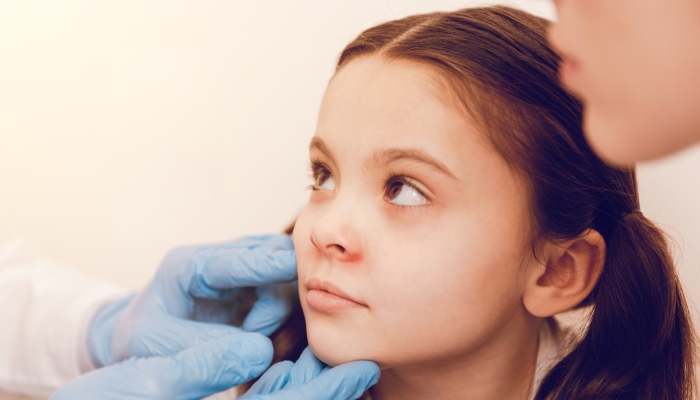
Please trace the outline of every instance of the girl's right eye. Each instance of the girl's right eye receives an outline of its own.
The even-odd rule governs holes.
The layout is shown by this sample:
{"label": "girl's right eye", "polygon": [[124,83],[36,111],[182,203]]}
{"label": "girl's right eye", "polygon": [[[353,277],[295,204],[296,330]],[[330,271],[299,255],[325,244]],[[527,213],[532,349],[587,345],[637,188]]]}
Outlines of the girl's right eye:
{"label": "girl's right eye", "polygon": [[317,164],[313,164],[312,167],[312,174],[314,181],[312,186],[312,190],[335,190],[335,181],[331,173],[325,166]]}

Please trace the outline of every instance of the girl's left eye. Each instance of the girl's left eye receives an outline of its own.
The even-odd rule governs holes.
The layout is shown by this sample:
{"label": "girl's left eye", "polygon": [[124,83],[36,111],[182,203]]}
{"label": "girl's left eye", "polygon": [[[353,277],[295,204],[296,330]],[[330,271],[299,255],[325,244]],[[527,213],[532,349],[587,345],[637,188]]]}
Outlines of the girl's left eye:
{"label": "girl's left eye", "polygon": [[427,198],[417,187],[410,182],[408,178],[401,176],[396,176],[388,180],[385,185],[385,198],[395,205],[402,206],[419,206],[427,203]]}

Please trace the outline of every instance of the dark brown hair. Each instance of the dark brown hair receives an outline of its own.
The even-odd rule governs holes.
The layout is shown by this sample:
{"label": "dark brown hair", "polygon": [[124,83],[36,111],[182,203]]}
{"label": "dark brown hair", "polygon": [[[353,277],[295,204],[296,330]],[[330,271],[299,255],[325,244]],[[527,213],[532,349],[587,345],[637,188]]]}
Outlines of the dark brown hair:
{"label": "dark brown hair", "polygon": [[[481,127],[494,147],[515,170],[521,173],[528,185],[534,238],[533,251],[541,241],[564,241],[576,238],[589,228],[600,232],[606,242],[607,252],[603,272],[595,289],[582,305],[593,304],[593,310],[587,330],[578,345],[547,374],[536,395],[536,399],[645,399],[654,400],[689,399],[693,396],[695,342],[687,307],[664,234],[640,213],[628,213],[640,207],[634,170],[609,167],[590,149],[582,131],[582,104],[561,86],[557,74],[560,59],[548,46],[546,35],[548,21],[515,9],[499,6],[411,16],[365,30],[343,50],[337,65],[338,71],[355,58],[371,55],[390,60],[412,61],[431,68],[446,82],[445,88]],[[282,328],[278,335],[285,338],[287,328]]]}

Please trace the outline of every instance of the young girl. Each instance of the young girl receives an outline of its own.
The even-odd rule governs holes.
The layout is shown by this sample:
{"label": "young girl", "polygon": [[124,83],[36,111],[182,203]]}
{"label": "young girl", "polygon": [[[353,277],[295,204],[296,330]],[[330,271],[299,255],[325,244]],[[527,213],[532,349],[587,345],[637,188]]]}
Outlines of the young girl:
{"label": "young girl", "polygon": [[[310,347],[318,358],[332,366],[355,360],[374,360],[382,369],[381,379],[363,396],[374,399],[691,399],[693,384],[694,339],[688,312],[663,233],[640,213],[634,171],[609,167],[593,153],[582,135],[581,104],[561,87],[557,78],[558,57],[547,47],[547,21],[504,6],[411,16],[366,30],[343,50],[323,101],[316,133],[311,143],[312,195],[294,227],[293,238],[297,253],[300,300]],[[306,344],[299,312],[273,337],[280,355],[295,357]],[[589,320],[580,332],[569,332],[553,317],[571,309],[588,307]]]}

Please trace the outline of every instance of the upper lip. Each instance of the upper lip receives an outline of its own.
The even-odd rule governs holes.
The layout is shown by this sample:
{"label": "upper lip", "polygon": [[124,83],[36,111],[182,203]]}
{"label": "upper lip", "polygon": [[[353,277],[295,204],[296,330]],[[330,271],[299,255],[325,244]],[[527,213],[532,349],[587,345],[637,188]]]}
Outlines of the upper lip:
{"label": "upper lip", "polygon": [[342,298],[346,299],[364,306],[366,305],[349,295],[337,286],[331,282],[326,281],[322,281],[317,278],[311,278],[306,281],[306,286],[308,290],[321,290],[325,291]]}

